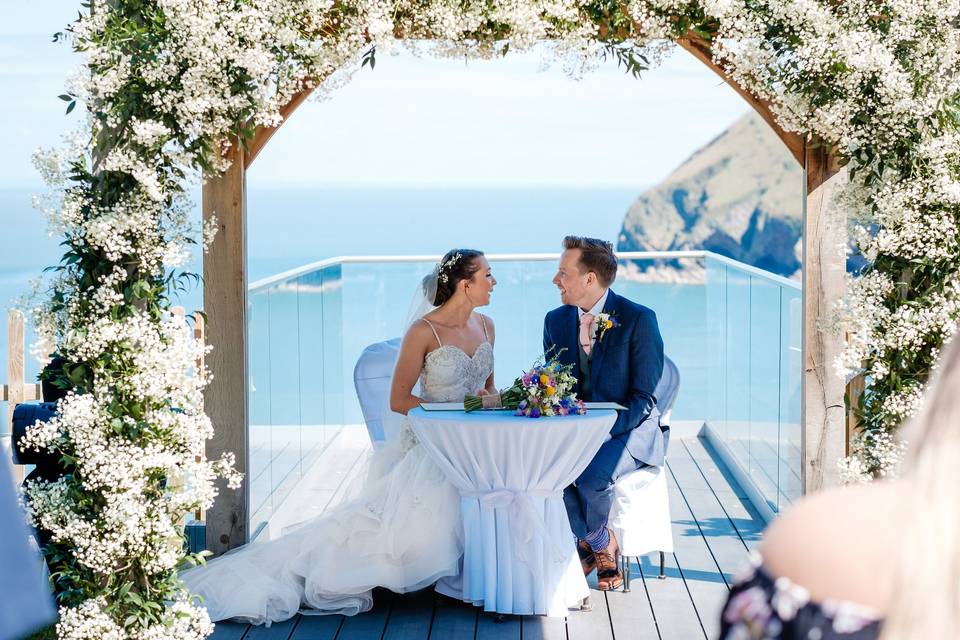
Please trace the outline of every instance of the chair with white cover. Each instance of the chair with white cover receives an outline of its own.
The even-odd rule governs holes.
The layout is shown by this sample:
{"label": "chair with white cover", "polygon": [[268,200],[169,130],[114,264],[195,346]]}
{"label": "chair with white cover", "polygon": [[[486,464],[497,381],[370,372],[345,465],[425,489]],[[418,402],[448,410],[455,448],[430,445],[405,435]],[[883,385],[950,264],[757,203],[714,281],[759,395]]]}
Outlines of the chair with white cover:
{"label": "chair with white cover", "polygon": [[[657,550],[660,555],[660,579],[665,579],[664,566],[665,554],[674,552],[665,467],[645,467],[620,477],[614,485],[614,499],[609,519],[610,526],[618,541],[622,558],[624,578],[623,591],[630,591],[631,559]],[[655,391],[658,407],[661,413],[660,422],[664,437],[664,447],[668,446],[671,412],[677,396],[680,380],[678,368],[673,361],[665,357],[663,373]]]}
{"label": "chair with white cover", "polygon": [[365,348],[358,359],[354,369],[354,384],[370,439],[374,449],[382,447],[393,435],[391,425],[397,422],[388,416],[390,387],[393,371],[399,353],[401,338],[394,338],[389,340],[372,344]]}

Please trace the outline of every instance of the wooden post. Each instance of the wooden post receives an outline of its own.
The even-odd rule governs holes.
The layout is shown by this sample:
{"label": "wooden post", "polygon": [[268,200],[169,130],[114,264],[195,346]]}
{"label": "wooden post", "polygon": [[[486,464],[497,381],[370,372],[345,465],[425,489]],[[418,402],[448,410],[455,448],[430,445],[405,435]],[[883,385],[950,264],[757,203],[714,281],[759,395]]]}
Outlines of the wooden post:
{"label": "wooden post", "polygon": [[826,330],[821,324],[827,317],[834,302],[841,299],[845,293],[845,262],[846,224],[840,211],[828,212],[832,194],[843,179],[835,160],[822,147],[812,148],[807,144],[804,165],[807,189],[804,212],[803,241],[803,314],[802,443],[803,458],[802,481],[805,493],[837,485],[839,480],[837,461],[846,455],[846,414],[844,398],[845,381],[833,372],[833,363],[843,348],[843,337],[837,332]]}
{"label": "wooden post", "polygon": [[[11,431],[12,427],[14,410],[17,404],[25,401],[24,384],[24,351],[25,347],[24,336],[24,315],[18,310],[9,310],[7,322],[8,346],[7,389],[6,397],[7,403],[7,432]],[[23,479],[23,466],[14,464],[13,474],[15,483],[19,484]]]}
{"label": "wooden post", "polygon": [[246,475],[240,490],[229,490],[223,481],[219,481],[219,494],[214,505],[206,514],[206,548],[216,555],[247,542],[248,469],[247,325],[246,320],[247,298],[245,180],[244,151],[236,144],[230,154],[231,166],[221,177],[208,177],[203,187],[203,218],[205,223],[215,215],[217,222],[217,235],[204,258],[204,308],[208,315],[207,338],[214,347],[208,362],[213,378],[205,393],[205,407],[213,422],[214,435],[207,445],[207,458],[219,459],[224,452],[233,452],[236,456],[236,469]]}
{"label": "wooden post", "polygon": [[855,412],[860,398],[865,391],[866,381],[865,375],[861,374],[856,376],[847,383],[846,392],[848,403],[846,414],[846,440],[845,451],[848,457],[851,453],[851,442],[860,429],[859,422]]}
{"label": "wooden post", "polygon": [[8,405],[7,409],[8,413],[7,420],[8,425],[12,423],[15,405],[24,401],[24,318],[21,312],[17,310],[10,310],[8,314],[7,330],[8,334],[7,398]]}

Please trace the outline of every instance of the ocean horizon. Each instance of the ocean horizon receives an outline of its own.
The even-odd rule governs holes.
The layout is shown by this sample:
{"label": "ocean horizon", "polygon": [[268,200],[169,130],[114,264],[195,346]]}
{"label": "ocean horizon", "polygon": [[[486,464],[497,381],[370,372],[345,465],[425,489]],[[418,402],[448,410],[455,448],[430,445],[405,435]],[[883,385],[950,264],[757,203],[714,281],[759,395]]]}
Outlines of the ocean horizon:
{"label": "ocean horizon", "polygon": [[[644,189],[624,187],[432,187],[299,185],[258,187],[249,185],[247,242],[249,283],[332,256],[410,255],[441,254],[454,247],[479,249],[489,253],[558,252],[564,234],[590,235],[616,241],[627,209]],[[15,299],[27,291],[30,281],[41,276],[45,267],[56,265],[62,254],[59,238],[48,237],[44,217],[31,205],[33,196],[43,192],[43,187],[29,188],[0,188],[0,315],[5,319]],[[190,311],[202,307],[202,289],[197,287],[176,302]],[[0,371],[7,372],[7,332],[0,330]],[[38,373],[35,361],[27,358],[27,375],[31,379]],[[199,192],[194,194],[194,217],[199,220]],[[188,270],[202,273],[202,263],[196,258]]]}

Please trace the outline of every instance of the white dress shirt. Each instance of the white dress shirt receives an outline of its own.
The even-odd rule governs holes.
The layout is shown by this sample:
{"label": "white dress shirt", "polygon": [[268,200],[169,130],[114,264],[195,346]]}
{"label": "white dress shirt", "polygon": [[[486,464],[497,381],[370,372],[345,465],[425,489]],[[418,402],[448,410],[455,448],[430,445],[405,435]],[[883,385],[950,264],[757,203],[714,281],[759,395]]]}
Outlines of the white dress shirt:
{"label": "white dress shirt", "polygon": [[[609,295],[609,289],[606,289],[603,294],[588,312],[582,310],[579,306],[577,307],[578,317],[578,324],[580,319],[585,313],[589,313],[593,315],[595,319],[603,310]],[[594,345],[596,336],[595,330],[591,334],[591,349]]]}

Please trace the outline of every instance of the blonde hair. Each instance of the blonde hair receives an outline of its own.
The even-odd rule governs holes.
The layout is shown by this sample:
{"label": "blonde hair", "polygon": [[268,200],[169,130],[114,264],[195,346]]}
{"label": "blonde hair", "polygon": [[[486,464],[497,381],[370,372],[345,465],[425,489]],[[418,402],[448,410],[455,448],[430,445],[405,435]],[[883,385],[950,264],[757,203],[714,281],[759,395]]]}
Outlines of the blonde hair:
{"label": "blonde hair", "polygon": [[881,640],[922,640],[960,638],[960,342],[960,341],[953,338],[941,353],[939,369],[932,378],[921,410],[902,430],[909,449],[900,480],[908,494],[909,512],[903,514],[904,534],[901,548],[893,558],[894,582],[893,595],[881,631]]}

